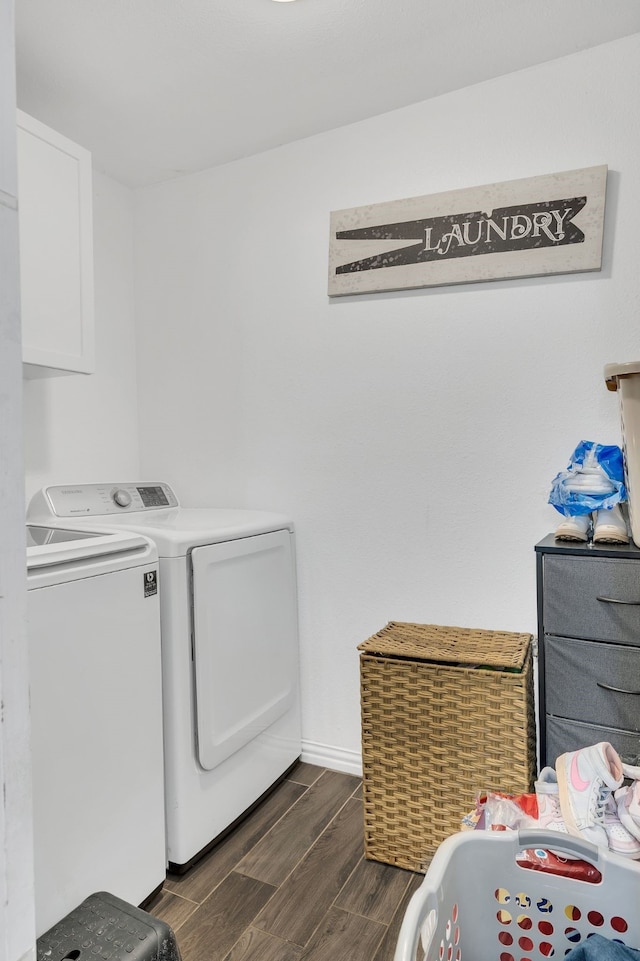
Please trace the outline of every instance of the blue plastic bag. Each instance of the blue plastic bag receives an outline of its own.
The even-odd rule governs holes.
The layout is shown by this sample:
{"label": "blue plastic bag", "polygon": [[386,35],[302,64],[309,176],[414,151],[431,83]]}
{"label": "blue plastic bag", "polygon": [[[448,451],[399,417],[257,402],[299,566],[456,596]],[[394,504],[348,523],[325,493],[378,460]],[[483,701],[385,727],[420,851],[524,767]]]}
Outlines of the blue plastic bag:
{"label": "blue plastic bag", "polygon": [[581,441],[573,453],[567,469],[559,473],[552,482],[548,503],[565,516],[579,516],[603,509],[609,509],[628,498],[624,480],[624,463],[622,450],[617,446],[609,446],[599,445],[589,441]]}

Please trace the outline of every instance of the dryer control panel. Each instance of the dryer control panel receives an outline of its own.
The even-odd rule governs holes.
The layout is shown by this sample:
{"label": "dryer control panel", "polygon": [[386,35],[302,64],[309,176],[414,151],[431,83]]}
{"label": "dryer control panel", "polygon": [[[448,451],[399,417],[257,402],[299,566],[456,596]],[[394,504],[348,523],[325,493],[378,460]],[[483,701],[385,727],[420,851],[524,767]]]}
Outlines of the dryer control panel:
{"label": "dryer control panel", "polygon": [[[30,506],[29,515],[34,516],[42,512],[59,517],[99,516],[167,509],[180,506],[177,498],[170,486],[163,482],[148,482],[143,483],[127,483],[54,486],[46,487],[35,496]],[[41,498],[40,504],[35,502]]]}

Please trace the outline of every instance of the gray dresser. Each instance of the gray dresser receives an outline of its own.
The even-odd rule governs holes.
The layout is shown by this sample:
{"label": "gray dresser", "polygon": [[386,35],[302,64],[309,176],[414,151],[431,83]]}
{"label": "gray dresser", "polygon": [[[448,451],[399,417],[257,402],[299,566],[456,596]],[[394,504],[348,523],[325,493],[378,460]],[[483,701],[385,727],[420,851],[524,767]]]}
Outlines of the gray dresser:
{"label": "gray dresser", "polygon": [[640,550],[634,545],[584,545],[558,541],[550,534],[536,546],[538,612],[539,672],[540,766],[553,765],[557,756],[601,741],[611,742],[625,762],[640,764]]}

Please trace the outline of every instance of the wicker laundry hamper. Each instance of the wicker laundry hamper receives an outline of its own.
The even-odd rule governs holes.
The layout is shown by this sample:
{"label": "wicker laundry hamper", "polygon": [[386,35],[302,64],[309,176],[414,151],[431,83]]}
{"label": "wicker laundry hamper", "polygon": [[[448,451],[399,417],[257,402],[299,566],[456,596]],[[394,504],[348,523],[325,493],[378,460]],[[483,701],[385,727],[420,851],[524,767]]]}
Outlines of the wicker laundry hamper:
{"label": "wicker laundry hamper", "polygon": [[531,635],[494,631],[397,622],[393,622],[358,646],[360,658],[365,854],[366,858],[424,873],[436,848],[446,837],[459,830],[462,816],[474,808],[477,793],[488,790],[522,794],[532,790],[536,766],[536,746]]}

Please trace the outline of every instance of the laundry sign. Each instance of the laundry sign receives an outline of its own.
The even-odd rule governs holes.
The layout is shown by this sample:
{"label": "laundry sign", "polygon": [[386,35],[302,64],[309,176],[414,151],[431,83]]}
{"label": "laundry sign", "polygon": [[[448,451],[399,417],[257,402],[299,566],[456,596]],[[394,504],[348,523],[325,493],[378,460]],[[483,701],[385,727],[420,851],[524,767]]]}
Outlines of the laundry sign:
{"label": "laundry sign", "polygon": [[599,270],[601,265],[607,165],[576,170],[331,212],[328,296],[333,296],[564,273]]}

